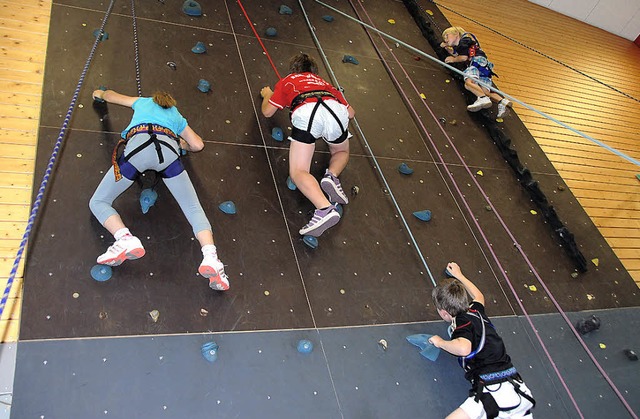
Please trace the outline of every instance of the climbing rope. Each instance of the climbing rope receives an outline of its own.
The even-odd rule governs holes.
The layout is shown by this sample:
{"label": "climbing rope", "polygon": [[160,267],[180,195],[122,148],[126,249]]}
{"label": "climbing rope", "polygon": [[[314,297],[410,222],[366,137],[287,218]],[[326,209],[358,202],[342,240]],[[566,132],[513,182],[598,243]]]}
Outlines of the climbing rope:
{"label": "climbing rope", "polygon": [[[476,81],[482,86],[507,98],[548,119],[603,148],[640,167],[640,161],[639,161],[612,147],[584,133],[555,118],[520,100],[496,88],[481,81]],[[415,53],[422,56],[447,69],[465,78],[464,73],[456,68],[410,45],[351,16],[319,0],[313,0],[317,3],[345,17],[350,20],[354,21],[367,28],[389,39]]]}
{"label": "climbing rope", "polygon": [[69,122],[74,111],[76,102],[90,64],[98,45],[101,41],[103,35],[107,20],[111,13],[115,0],[111,0],[89,55],[86,61],[78,82],[57,139],[55,144],[31,210],[31,212],[10,273],[0,304],[0,317],[1,317],[18,270],[19,265],[36,218],[38,214],[44,193],[50,177],[68,127]]}
{"label": "climbing rope", "polygon": [[143,96],[142,95],[141,78],[140,74],[139,55],[138,39],[137,28],[137,22],[135,8],[135,0],[131,0],[132,20],[133,33],[134,51],[134,55],[136,78],[137,92],[139,97]]}
{"label": "climbing rope", "polygon": [[[434,287],[436,286],[436,281],[410,228],[392,191],[374,153],[367,140],[356,118],[354,117],[352,121],[360,137],[364,144],[364,148],[368,150],[369,154],[384,185],[385,189],[388,193],[397,212],[397,214],[404,226],[416,251]],[[302,10],[304,17],[316,46],[327,69],[335,86],[343,91],[324,51],[315,33],[315,28],[311,23],[301,0],[299,0],[299,4]]]}
{"label": "climbing rope", "polygon": [[[595,358],[584,341],[577,332],[557,301],[542,279],[513,234],[489,199],[479,183],[446,132],[438,122],[437,118],[426,102],[422,101],[429,112],[440,128],[476,186],[492,209],[503,228],[510,238],[530,269],[545,291],[562,317],[566,322],[591,360],[629,412],[636,417],[626,400]],[[579,414],[583,416],[574,398],[533,323],[516,290],[501,264],[490,243],[468,204],[466,199],[449,170],[447,169],[450,179],[472,218],[487,247],[490,251],[504,278],[517,301],[519,306],[562,384]],[[422,123],[417,112],[408,99],[400,83],[392,72],[390,67],[373,41],[370,34],[368,34],[385,67],[394,80],[396,86],[404,96],[406,102],[411,109],[415,117],[425,132],[445,169],[447,165],[433,140]],[[414,89],[416,94],[420,93],[418,89],[391,48],[387,44],[381,36],[383,42]],[[353,3],[349,0],[355,12],[359,16],[358,12]],[[366,10],[359,0],[360,6],[366,15]]]}
{"label": "climbing rope", "polygon": [[[435,1],[429,0],[438,6],[445,9],[466,19],[505,38],[546,58],[569,69],[602,85],[626,97],[635,101],[640,102],[640,100],[622,91],[617,88],[606,83],[569,65],[534,48],[529,46],[518,40],[500,32],[480,22]],[[428,18],[433,22],[432,17]]]}

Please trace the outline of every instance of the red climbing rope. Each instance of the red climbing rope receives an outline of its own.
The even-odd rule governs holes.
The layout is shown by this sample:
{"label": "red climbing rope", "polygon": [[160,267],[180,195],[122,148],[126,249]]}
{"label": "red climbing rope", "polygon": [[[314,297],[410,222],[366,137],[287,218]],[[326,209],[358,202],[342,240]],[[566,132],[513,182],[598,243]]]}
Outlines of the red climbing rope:
{"label": "red climbing rope", "polygon": [[240,7],[252,30],[261,46],[269,61],[279,80],[282,78],[279,73],[267,50],[262,41],[255,28],[253,23],[249,17],[245,9],[242,4],[241,0],[237,0],[237,2]]}

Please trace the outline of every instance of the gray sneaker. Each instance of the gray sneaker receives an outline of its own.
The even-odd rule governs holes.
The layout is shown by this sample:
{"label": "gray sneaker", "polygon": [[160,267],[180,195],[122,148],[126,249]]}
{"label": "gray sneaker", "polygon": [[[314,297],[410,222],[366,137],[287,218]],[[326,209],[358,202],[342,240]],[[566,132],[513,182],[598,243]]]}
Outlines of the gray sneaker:
{"label": "gray sneaker", "polygon": [[303,228],[299,230],[299,235],[308,235],[318,237],[325,231],[331,227],[335,226],[340,220],[340,215],[337,211],[335,205],[332,205],[325,209],[316,209],[312,218]]}
{"label": "gray sneaker", "polygon": [[328,168],[326,172],[321,180],[320,185],[322,189],[328,196],[329,201],[332,203],[337,203],[345,205],[349,202],[347,195],[344,192],[341,186],[339,179],[329,172]]}
{"label": "gray sneaker", "polygon": [[480,109],[484,109],[492,107],[492,103],[490,98],[487,96],[483,96],[485,97],[478,97],[474,103],[470,105],[467,106],[468,111],[472,112],[476,112],[482,110]]}
{"label": "gray sneaker", "polygon": [[502,118],[507,112],[508,108],[512,106],[512,102],[506,98],[503,98],[498,104],[498,109],[497,118]]}

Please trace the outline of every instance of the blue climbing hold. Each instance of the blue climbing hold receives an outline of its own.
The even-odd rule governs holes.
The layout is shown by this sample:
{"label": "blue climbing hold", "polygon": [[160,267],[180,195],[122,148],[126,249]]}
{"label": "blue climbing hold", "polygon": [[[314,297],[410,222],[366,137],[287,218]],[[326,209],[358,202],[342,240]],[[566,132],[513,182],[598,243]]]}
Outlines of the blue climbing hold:
{"label": "blue climbing hold", "polygon": [[330,15],[325,15],[321,17],[323,18],[322,19],[326,21],[327,22],[332,22],[334,21],[334,17]]}
{"label": "blue climbing hold", "polygon": [[186,0],[183,4],[183,9],[184,13],[190,16],[201,16],[202,12],[201,7],[199,3],[193,0]]}
{"label": "blue climbing hold", "polygon": [[141,206],[142,214],[146,214],[149,210],[155,203],[158,197],[158,195],[156,191],[150,188],[148,188],[143,190],[142,189],[139,200]]}
{"label": "blue climbing hold", "polygon": [[454,278],[454,276],[446,267],[444,270],[444,274],[448,277],[450,278]]}
{"label": "blue climbing hold", "polygon": [[271,27],[270,27],[266,29],[265,34],[270,37],[274,37],[277,36],[277,31],[275,28]]}
{"label": "blue climbing hold", "polygon": [[420,354],[424,357],[432,361],[436,361],[440,353],[440,349],[436,347],[428,341],[433,335],[425,334],[417,334],[415,335],[411,335],[406,338],[408,342],[420,348]]}
{"label": "blue climbing hold", "polygon": [[359,61],[354,57],[350,55],[344,55],[343,59],[342,60],[343,63],[350,63],[356,65],[360,64],[359,63]]}
{"label": "blue climbing hold", "polygon": [[188,152],[186,149],[182,148],[180,148],[180,155],[182,156],[186,156]]}
{"label": "blue climbing hold", "polygon": [[[99,40],[102,41],[106,41],[109,37],[108,33],[103,31],[102,35]],[[97,38],[100,36],[100,29],[97,29],[93,31],[93,36]]]}
{"label": "blue climbing hold", "polygon": [[[106,102],[105,100],[100,98],[94,97],[94,101],[101,103],[105,103]],[[106,91],[107,89],[106,87],[101,85],[102,86],[99,86],[98,90]]]}
{"label": "blue climbing hold", "polygon": [[303,339],[298,342],[297,347],[298,352],[305,354],[311,353],[313,350],[313,344],[310,340],[304,339]]}
{"label": "blue climbing hold", "polygon": [[417,211],[413,213],[414,216],[420,220],[423,221],[427,222],[431,220],[431,217],[432,215],[430,210],[423,210],[421,211]]}
{"label": "blue climbing hold", "polygon": [[280,142],[284,140],[284,134],[282,129],[278,127],[274,127],[272,130],[272,134],[271,134],[273,139]]}
{"label": "blue climbing hold", "polygon": [[232,214],[230,215],[236,214],[236,207],[233,201],[226,201],[224,202],[223,202],[219,205],[219,209],[226,214]]}
{"label": "blue climbing hold", "polygon": [[197,54],[201,54],[206,52],[207,50],[205,45],[202,41],[198,41],[195,46],[191,49],[191,51]]}
{"label": "blue climbing hold", "polygon": [[209,92],[210,88],[210,84],[207,80],[203,79],[200,79],[197,87],[201,92],[205,93]]}
{"label": "blue climbing hold", "polygon": [[286,181],[288,189],[292,190],[293,191],[297,189],[297,187],[293,181],[290,176],[289,176]]}
{"label": "blue climbing hold", "polygon": [[291,15],[293,14],[293,10],[288,6],[283,4],[279,8],[279,14],[284,15]]}
{"label": "blue climbing hold", "polygon": [[107,265],[103,265],[97,264],[99,265],[94,265],[91,269],[91,275],[93,279],[97,281],[102,282],[109,280],[112,276],[112,268]]}
{"label": "blue climbing hold", "polygon": [[406,163],[402,162],[398,167],[398,171],[402,174],[407,175],[411,175],[414,171],[413,169],[409,167]]}
{"label": "blue climbing hold", "polygon": [[217,360],[219,347],[213,340],[202,345],[201,350],[202,355],[204,359],[211,363],[215,362]]}
{"label": "blue climbing hold", "polygon": [[318,241],[317,237],[312,236],[308,235],[304,235],[306,236],[303,236],[303,240],[304,244],[313,249],[316,249],[318,246]]}
{"label": "blue climbing hold", "polygon": [[343,208],[341,204],[337,203],[335,204],[336,208],[336,210],[339,214],[341,218],[343,215]]}

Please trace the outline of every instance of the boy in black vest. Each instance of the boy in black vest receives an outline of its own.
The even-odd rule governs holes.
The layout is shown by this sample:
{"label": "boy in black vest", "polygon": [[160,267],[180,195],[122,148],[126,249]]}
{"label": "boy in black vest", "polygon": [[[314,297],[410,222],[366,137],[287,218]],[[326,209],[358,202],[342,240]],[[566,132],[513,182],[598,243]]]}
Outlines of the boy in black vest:
{"label": "boy in black vest", "polygon": [[[446,340],[434,334],[428,341],[433,345],[459,357],[459,362],[465,371],[465,377],[472,385],[469,398],[458,408],[447,417],[448,419],[469,418],[473,419],[496,418],[532,418],[531,410],[535,404],[530,392],[512,364],[503,342],[484,311],[484,296],[474,284],[462,274],[460,267],[456,263],[452,262],[447,265],[447,272],[455,279],[435,288],[432,293],[433,300],[437,310],[442,319],[451,323],[449,331],[452,340]],[[472,300],[469,305],[469,295]]]}

